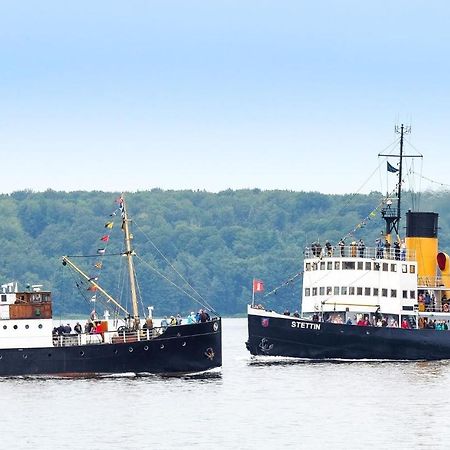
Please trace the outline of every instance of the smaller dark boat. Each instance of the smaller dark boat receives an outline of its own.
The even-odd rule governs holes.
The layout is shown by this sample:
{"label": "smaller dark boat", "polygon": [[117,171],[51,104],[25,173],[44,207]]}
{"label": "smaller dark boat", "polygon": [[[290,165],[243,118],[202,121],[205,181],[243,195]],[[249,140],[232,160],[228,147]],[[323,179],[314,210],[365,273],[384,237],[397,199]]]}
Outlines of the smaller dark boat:
{"label": "smaller dark boat", "polygon": [[122,195],[118,201],[121,214],[121,225],[124,236],[124,250],[121,255],[126,257],[130,289],[132,309],[131,313],[101,287],[97,278],[88,276],[67,257],[63,256],[63,265],[74,270],[82,280],[77,283],[93,292],[99,300],[102,296],[109,306],[114,305],[116,310],[122,312],[122,320],[99,320],[94,310],[85,328],[78,327],[72,332],[71,327],[61,326],[55,329],[52,318],[52,304],[51,293],[42,289],[40,285],[30,286],[27,290],[19,291],[16,282],[2,285],[0,297],[0,376],[56,375],[61,376],[90,376],[110,374],[165,374],[172,375],[202,372],[222,366],[221,332],[221,317],[202,315],[200,319],[185,323],[154,327],[151,307],[147,308],[147,316],[141,319],[138,309],[136,281],[133,260],[135,253],[131,246],[132,237],[129,228],[130,222]]}
{"label": "smaller dark boat", "polygon": [[366,247],[362,240],[346,243],[342,240],[334,246],[329,243],[323,248],[317,243],[305,250],[302,275],[303,279],[301,314],[297,317],[281,314],[252,303],[248,308],[248,335],[247,348],[252,355],[282,356],[317,360],[330,359],[361,360],[429,360],[450,359],[450,303],[450,260],[447,254],[438,250],[438,214],[431,212],[420,212],[408,211],[406,215],[406,234],[402,237],[400,227],[403,159],[411,156],[403,155],[403,137],[407,129],[402,125],[400,129],[400,151],[398,155],[379,155],[399,158],[398,169],[388,163],[388,171],[398,174],[396,197],[386,197],[382,205],[381,214],[386,226],[385,234],[382,239],[378,239],[375,247]]}

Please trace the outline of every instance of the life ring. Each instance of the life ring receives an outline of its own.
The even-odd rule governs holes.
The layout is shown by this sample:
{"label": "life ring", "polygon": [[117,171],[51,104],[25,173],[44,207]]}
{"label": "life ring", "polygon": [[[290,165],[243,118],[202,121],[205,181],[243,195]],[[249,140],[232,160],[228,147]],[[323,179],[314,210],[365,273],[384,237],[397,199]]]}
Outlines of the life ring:
{"label": "life ring", "polygon": [[446,302],[443,306],[443,311],[445,312],[449,312],[449,306]]}

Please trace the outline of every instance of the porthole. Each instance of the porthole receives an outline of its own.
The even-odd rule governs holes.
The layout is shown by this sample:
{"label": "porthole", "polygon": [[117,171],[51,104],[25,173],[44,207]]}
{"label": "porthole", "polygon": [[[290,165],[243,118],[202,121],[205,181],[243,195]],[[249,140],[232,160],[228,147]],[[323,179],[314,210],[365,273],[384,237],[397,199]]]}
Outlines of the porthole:
{"label": "porthole", "polygon": [[28,357],[28,355],[27,354],[23,354],[23,359],[27,359]]}
{"label": "porthole", "polygon": [[7,329],[7,325],[4,325],[3,328],[5,331]]}
{"label": "porthole", "polygon": [[161,344],[160,349],[164,349],[164,344]]}
{"label": "porthole", "polygon": [[116,354],[118,354],[118,350],[116,349],[114,349],[114,354],[118,355]]}
{"label": "porthole", "polygon": [[147,351],[148,351],[149,347],[146,345],[145,347],[144,345],[144,350]]}
{"label": "porthole", "polygon": [[80,355],[83,356],[84,356],[84,351],[80,351]]}
{"label": "porthole", "polygon": [[19,326],[15,325],[13,327],[16,331],[18,327]]}
{"label": "porthole", "polygon": [[51,353],[48,353],[48,354],[49,359],[52,355]]}
{"label": "porthole", "polygon": [[41,325],[40,323],[38,326],[39,329],[42,329],[43,327],[42,323]]}
{"label": "porthole", "polygon": [[129,351],[130,353],[133,352],[134,348],[133,350],[133,347],[129,347]]}
{"label": "porthole", "polygon": [[184,348],[186,346],[186,342],[183,342],[182,345]]}
{"label": "porthole", "polygon": [[0,361],[3,357],[2,354],[1,356],[0,354]]}
{"label": "porthole", "polygon": [[25,329],[29,329],[29,325],[27,323],[25,326]]}

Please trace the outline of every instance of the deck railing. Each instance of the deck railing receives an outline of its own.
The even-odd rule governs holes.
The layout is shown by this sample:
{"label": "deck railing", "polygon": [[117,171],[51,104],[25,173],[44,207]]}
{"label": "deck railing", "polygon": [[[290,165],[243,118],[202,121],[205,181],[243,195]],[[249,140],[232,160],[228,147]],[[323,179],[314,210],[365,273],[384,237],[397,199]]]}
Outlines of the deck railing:
{"label": "deck railing", "polygon": [[358,248],[358,246],[348,245],[346,246],[332,246],[331,248],[323,247],[305,247],[304,254],[305,258],[326,258],[347,257],[396,260],[411,261],[415,261],[415,250],[390,248],[388,249],[384,248],[370,247]]}
{"label": "deck railing", "polygon": [[167,327],[155,327],[151,329],[144,329],[137,331],[117,330],[98,333],[82,333],[78,334],[74,333],[53,336],[53,346],[67,346],[88,345],[110,343],[124,343],[151,340],[161,335]]}

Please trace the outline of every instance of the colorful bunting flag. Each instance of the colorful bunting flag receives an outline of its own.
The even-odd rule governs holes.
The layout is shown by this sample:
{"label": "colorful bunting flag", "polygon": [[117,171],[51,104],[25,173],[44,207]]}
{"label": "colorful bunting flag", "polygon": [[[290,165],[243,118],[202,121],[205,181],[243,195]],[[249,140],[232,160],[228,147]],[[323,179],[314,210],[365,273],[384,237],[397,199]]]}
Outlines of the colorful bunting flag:
{"label": "colorful bunting flag", "polygon": [[109,240],[109,235],[105,235],[101,237],[100,240],[104,242],[108,242]]}
{"label": "colorful bunting flag", "polygon": [[99,248],[97,251],[98,254],[105,254],[106,249],[103,248]]}
{"label": "colorful bunting flag", "polygon": [[107,222],[104,227],[110,229],[112,229],[114,224],[113,222]]}

